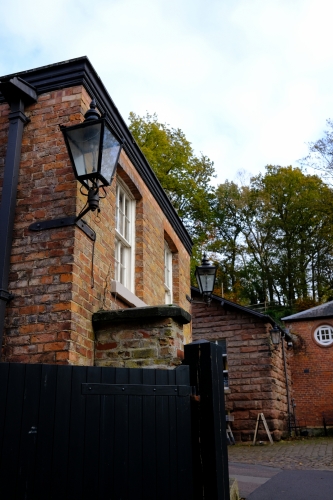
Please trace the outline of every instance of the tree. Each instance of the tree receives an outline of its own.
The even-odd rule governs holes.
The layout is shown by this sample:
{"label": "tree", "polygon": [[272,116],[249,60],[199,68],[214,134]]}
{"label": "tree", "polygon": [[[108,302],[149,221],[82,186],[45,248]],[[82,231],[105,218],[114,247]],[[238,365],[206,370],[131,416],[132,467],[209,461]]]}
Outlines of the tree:
{"label": "tree", "polygon": [[309,150],[309,154],[304,158],[300,160],[300,165],[307,167],[307,166],[318,170],[322,172],[325,178],[331,179],[333,175],[333,122],[330,118],[326,121],[328,129],[324,131],[324,137],[320,139],[315,142],[308,143]]}
{"label": "tree", "polygon": [[252,184],[264,193],[267,199],[267,222],[272,230],[271,235],[275,251],[273,255],[273,274],[278,280],[278,285],[275,285],[275,291],[290,300],[307,297],[311,291],[314,296],[320,297],[322,293],[320,283],[322,275],[315,277],[313,273],[318,266],[324,255],[331,255],[332,235],[331,229],[333,212],[332,193],[328,187],[318,176],[305,175],[299,168],[267,166],[265,175],[256,177]]}
{"label": "tree", "polygon": [[217,252],[224,288],[228,293],[235,292],[236,283],[238,300],[254,303],[258,302],[277,301],[281,304],[293,302],[297,299],[304,300],[311,295],[316,300],[321,300],[330,294],[332,289],[333,259],[332,253],[333,233],[332,229],[333,215],[333,198],[331,189],[317,176],[306,175],[300,169],[289,167],[267,166],[265,173],[252,178],[249,186],[238,187],[235,183],[226,182],[217,188],[217,197],[215,223],[215,240],[209,247]]}
{"label": "tree", "polygon": [[215,198],[211,181],[215,174],[213,163],[206,155],[196,156],[190,143],[180,129],[171,128],[169,125],[160,123],[156,114],[147,114],[141,117],[132,112],[129,117],[130,123],[129,128],[132,134],[156,175],[195,243],[199,244],[205,241],[210,231],[210,226],[212,222],[212,208]]}
{"label": "tree", "polygon": [[242,301],[242,286],[238,277],[239,261],[241,260],[242,248],[241,238],[243,226],[242,217],[242,211],[244,207],[244,199],[242,195],[242,189],[235,183],[227,180],[224,184],[219,185],[216,191],[216,201],[214,209],[214,238],[208,246],[208,249],[214,253],[218,264],[217,281],[217,288],[224,297],[234,300],[237,296],[237,301]]}

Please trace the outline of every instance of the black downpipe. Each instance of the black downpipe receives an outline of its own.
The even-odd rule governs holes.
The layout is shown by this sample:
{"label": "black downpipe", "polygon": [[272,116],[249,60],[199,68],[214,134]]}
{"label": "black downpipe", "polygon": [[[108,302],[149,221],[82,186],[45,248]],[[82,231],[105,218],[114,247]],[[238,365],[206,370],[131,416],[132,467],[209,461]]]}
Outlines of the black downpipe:
{"label": "black downpipe", "polygon": [[284,368],[286,384],[287,399],[288,411],[288,427],[289,435],[291,435],[291,420],[290,422],[291,417],[290,398],[289,387],[287,371],[286,357],[284,343],[284,338],[282,338],[282,350],[283,354]]}
{"label": "black downpipe", "polygon": [[35,91],[30,85],[26,85],[21,79],[13,78],[12,80],[0,83],[0,90],[10,105],[8,140],[5,164],[0,210],[0,360],[1,358],[1,350],[4,331],[6,304],[13,297],[8,291],[9,273],[13,230],[15,214],[17,189],[23,132],[24,126],[29,120],[24,113],[25,104],[37,101],[37,95]]}

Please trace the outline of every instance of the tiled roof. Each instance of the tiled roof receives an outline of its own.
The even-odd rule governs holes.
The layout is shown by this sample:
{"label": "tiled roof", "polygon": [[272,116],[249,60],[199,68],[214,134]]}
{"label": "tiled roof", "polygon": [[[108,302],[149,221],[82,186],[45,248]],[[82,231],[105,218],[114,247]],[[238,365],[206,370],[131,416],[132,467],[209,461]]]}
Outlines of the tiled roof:
{"label": "tiled roof", "polygon": [[[253,316],[255,316],[263,320],[272,324],[273,325],[275,325],[275,321],[269,316],[253,310],[247,307],[243,306],[240,305],[236,303],[226,299],[212,294],[211,298],[214,301],[220,302],[222,306],[229,308],[236,309],[242,312],[247,313]],[[196,293],[200,294],[199,288],[192,286],[191,287],[192,294]]]}
{"label": "tiled roof", "polygon": [[294,321],[306,319],[321,318],[333,316],[333,301],[331,301],[326,303],[309,309],[289,316],[282,318],[283,321]]}

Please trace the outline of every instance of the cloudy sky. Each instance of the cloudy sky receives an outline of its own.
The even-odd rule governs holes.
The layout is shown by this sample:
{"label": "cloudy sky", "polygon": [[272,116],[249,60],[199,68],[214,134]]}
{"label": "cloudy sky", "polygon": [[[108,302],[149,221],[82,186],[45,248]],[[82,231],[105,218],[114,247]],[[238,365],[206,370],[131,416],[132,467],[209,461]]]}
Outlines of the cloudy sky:
{"label": "cloudy sky", "polygon": [[329,0],[53,0],[8,0],[1,14],[0,49],[0,76],[87,55],[126,121],[131,110],[140,115],[156,112],[160,120],[184,131],[197,153],[202,152],[214,161],[219,181],[236,178],[238,170],[244,170],[253,175],[263,171],[266,164],[297,166],[297,160],[307,153],[307,143],[322,136],[327,118],[333,118],[333,70],[332,27],[333,3]]}

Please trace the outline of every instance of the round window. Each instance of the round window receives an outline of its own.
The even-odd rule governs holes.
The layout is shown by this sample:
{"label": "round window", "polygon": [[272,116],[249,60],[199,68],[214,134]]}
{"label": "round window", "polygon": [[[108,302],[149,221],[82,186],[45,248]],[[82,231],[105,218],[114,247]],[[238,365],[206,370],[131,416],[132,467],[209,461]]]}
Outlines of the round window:
{"label": "round window", "polygon": [[315,330],[314,335],[315,340],[321,345],[324,346],[328,346],[332,344],[333,342],[333,327],[328,325],[322,325]]}

